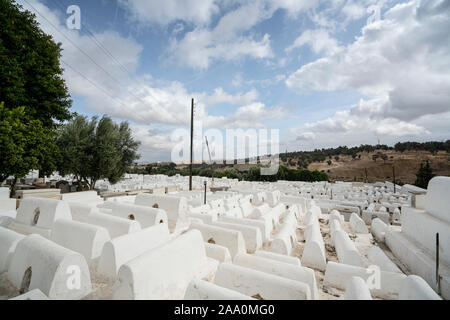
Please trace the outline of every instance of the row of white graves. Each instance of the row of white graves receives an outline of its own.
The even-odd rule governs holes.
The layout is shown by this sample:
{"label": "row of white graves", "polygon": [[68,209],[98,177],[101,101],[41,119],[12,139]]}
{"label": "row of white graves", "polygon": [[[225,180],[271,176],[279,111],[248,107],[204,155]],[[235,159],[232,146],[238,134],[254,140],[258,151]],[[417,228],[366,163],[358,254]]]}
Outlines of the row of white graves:
{"label": "row of white graves", "polygon": [[[374,185],[343,183],[334,184],[279,181],[275,183],[256,183],[228,181],[229,190],[214,192],[199,190],[172,192],[161,194],[140,193],[135,196],[114,197],[104,201],[93,192],[72,193],[62,200],[31,198],[22,200],[16,214],[0,226],[0,288],[10,293],[4,298],[29,299],[296,299],[440,299],[437,290],[446,298],[448,287],[447,276],[449,232],[443,212],[448,203],[439,201],[448,190],[448,178],[434,178],[426,196],[415,198],[416,209],[407,202],[413,195],[396,194],[386,183]],[[431,238],[425,231],[440,233],[440,284],[437,288],[428,277],[434,269],[428,264],[414,270],[410,265],[419,265],[416,260],[409,261],[417,252],[412,234],[423,244]],[[393,225],[391,207],[399,205],[402,213],[400,217],[406,228]],[[389,221],[376,215],[365,222],[363,215],[372,203],[371,212],[389,212]],[[179,177],[143,179],[160,179],[164,188],[175,183]],[[135,175],[126,178],[137,181],[142,177]],[[376,244],[385,243],[392,251]]]}
{"label": "row of white graves", "polygon": [[[187,191],[189,184],[189,177],[187,176],[175,175],[170,177],[163,175],[148,175],[126,174],[123,179],[112,186],[107,180],[99,180],[96,184],[96,188],[97,188],[106,192],[125,192],[135,190],[155,190],[155,192],[163,191],[160,193],[170,193],[180,191]],[[198,190],[202,190],[204,186],[205,181],[209,187],[212,185],[212,178],[193,176],[193,189]],[[226,177],[218,179],[214,179],[214,187],[221,187],[225,186],[227,187],[235,185],[238,181],[237,179],[228,179]]]}

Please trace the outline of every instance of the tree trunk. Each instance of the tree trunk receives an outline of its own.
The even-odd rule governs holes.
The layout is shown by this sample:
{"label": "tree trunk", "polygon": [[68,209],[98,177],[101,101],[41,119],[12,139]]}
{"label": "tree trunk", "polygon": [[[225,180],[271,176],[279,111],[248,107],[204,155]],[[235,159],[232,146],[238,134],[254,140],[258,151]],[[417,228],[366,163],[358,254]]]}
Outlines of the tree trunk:
{"label": "tree trunk", "polygon": [[14,177],[14,179],[11,186],[10,194],[10,198],[14,198],[16,193],[16,189],[17,177]]}
{"label": "tree trunk", "polygon": [[80,178],[77,180],[77,191],[83,191],[82,184],[82,182]]}

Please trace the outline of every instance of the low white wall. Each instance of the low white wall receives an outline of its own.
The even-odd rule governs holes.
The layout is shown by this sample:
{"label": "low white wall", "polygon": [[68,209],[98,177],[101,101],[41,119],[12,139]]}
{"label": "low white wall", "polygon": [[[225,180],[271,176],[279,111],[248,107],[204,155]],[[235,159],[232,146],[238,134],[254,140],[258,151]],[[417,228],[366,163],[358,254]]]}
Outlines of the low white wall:
{"label": "low white wall", "polygon": [[306,213],[306,199],[302,197],[296,196],[283,196],[283,194],[280,198],[280,202],[281,202],[287,205],[291,205],[294,204],[299,205],[300,209],[300,214],[302,214]]}
{"label": "low white wall", "polygon": [[229,251],[226,247],[219,245],[205,242],[204,245],[205,245],[206,255],[210,258],[214,259],[220,262],[221,263],[231,263],[232,261],[231,256]]}
{"label": "low white wall", "polygon": [[218,221],[213,224],[226,229],[236,230],[241,232],[244,238],[247,252],[252,253],[261,248],[262,248],[262,237],[260,229],[256,227],[241,224],[231,223]]}
{"label": "low white wall", "polygon": [[97,262],[97,260],[100,256],[105,243],[110,240],[109,232],[105,228],[81,222],[64,219],[59,219],[54,223],[51,235],[51,240],[56,243],[64,247],[79,253],[84,256],[89,265],[94,266]]}
{"label": "low white wall", "polygon": [[272,207],[276,206],[280,201],[281,195],[280,191],[276,190],[274,191],[270,191],[266,192],[266,202]]}
{"label": "low white wall", "polygon": [[450,223],[436,217],[424,211],[408,207],[402,207],[402,233],[419,243],[423,246],[430,255],[434,256],[436,247],[436,233],[439,233],[440,243],[440,260],[450,266]]}
{"label": "low white wall", "polygon": [[[275,235],[270,247],[270,251],[277,253],[286,255],[290,255],[292,251],[293,245],[295,241],[293,234],[293,229],[291,225],[289,224],[283,224],[281,227],[279,232]],[[295,233],[295,228],[294,231]]]}
{"label": "low white wall", "polygon": [[0,228],[0,273],[7,271],[11,260],[18,242],[24,238],[25,236],[11,230],[1,227]]}
{"label": "low white wall", "polygon": [[109,233],[111,238],[114,238],[132,233],[137,232],[141,230],[141,226],[139,222],[114,216],[112,215],[99,212],[100,213],[92,213],[86,218],[84,222],[95,225],[103,227],[107,229]]}
{"label": "low white wall", "polygon": [[76,192],[61,194],[61,197],[63,201],[73,202],[84,203],[88,203],[96,205],[104,202],[102,198],[98,195],[96,191],[83,191],[81,192]]}
{"label": "low white wall", "polygon": [[313,220],[307,227],[305,233],[305,241],[306,241],[301,259],[302,265],[323,271],[326,267],[326,255],[324,243],[321,232],[319,224],[317,220]]}
{"label": "low white wall", "polygon": [[346,232],[342,230],[334,231],[334,239],[335,247],[338,258],[340,263],[361,267],[365,267],[365,263],[361,255],[357,249],[353,241],[351,240]]}
{"label": "low white wall", "polygon": [[101,275],[111,280],[115,280],[120,267],[127,262],[152,249],[170,240],[168,226],[164,224],[159,224],[134,233],[115,238],[109,241],[104,245],[98,265],[97,272]]}
{"label": "low white wall", "polygon": [[[20,288],[26,271],[31,270],[30,290],[39,289],[47,296],[51,299],[59,299],[63,300],[72,299],[81,299],[91,292],[91,283],[89,270],[85,258],[80,254],[59,245],[38,235],[32,234],[18,242],[7,274],[8,279],[16,288]],[[79,289],[77,289],[77,283],[73,283],[74,276],[80,280],[79,285]],[[75,284],[69,290],[68,283]]]}
{"label": "low white wall", "polygon": [[199,231],[191,230],[172,240],[141,255],[122,265],[119,270],[114,299],[122,300],[163,299],[182,299],[190,282],[194,279],[200,279],[214,272],[217,267],[218,262],[207,258],[202,237]]}
{"label": "low white wall", "polygon": [[11,229],[24,234],[29,234],[36,233],[48,238],[50,237],[51,230],[55,221],[59,219],[72,219],[69,206],[67,202],[53,199],[37,198],[30,197],[22,200],[17,211],[16,220],[8,227]]}
{"label": "low white wall", "polygon": [[248,201],[250,200],[252,196],[251,195],[247,195],[247,196],[240,200],[239,201],[240,208],[242,209],[243,216],[246,217],[250,216],[251,215],[253,211],[253,207],[251,203]]}
{"label": "low white wall", "polygon": [[425,210],[435,217],[450,224],[450,215],[449,211],[450,203],[450,177],[438,176],[431,179],[428,185],[425,203]]}
{"label": "low white wall", "polygon": [[74,202],[68,202],[70,208],[72,219],[77,221],[84,222],[85,222],[87,217],[91,214],[97,212],[99,212],[99,209],[95,206],[90,204]]}
{"label": "low white wall", "polygon": [[[329,261],[325,272],[324,285],[334,287],[345,291],[345,289],[349,280],[353,277],[360,277],[365,281],[374,274],[372,270],[355,266]],[[379,288],[370,289],[371,293],[373,296],[385,299],[397,299],[401,288],[406,277],[406,275],[382,271],[380,273],[380,284]]]}
{"label": "low white wall", "polygon": [[265,222],[265,221],[249,219],[241,219],[224,216],[219,217],[219,222],[223,222],[234,223],[251,226],[256,227],[260,229],[263,242],[269,241],[270,237],[271,229]]}
{"label": "low white wall", "polygon": [[367,250],[367,256],[370,261],[375,265],[379,266],[381,270],[391,272],[403,273],[387,256],[379,247],[375,246],[372,247]]}
{"label": "low white wall", "polygon": [[157,195],[141,193],[136,196],[135,203],[137,205],[141,205],[150,207],[155,208],[163,209],[166,213],[168,219],[169,229],[172,232],[178,233],[184,228],[188,226],[189,222],[187,218],[188,206],[186,198],[182,197],[171,196],[165,195]]}
{"label": "low white wall", "polygon": [[297,266],[274,260],[247,254],[238,254],[234,260],[234,264],[264,272],[304,283],[308,285],[310,290],[312,299],[319,299],[319,295],[314,270],[306,267]]}
{"label": "low white wall", "polygon": [[112,214],[115,216],[131,220],[135,220],[139,222],[142,228],[146,228],[158,224],[168,223],[168,219],[165,211],[161,209],[151,208],[153,207],[144,206],[129,204],[117,203],[113,208]]}
{"label": "low white wall", "polygon": [[38,289],[34,289],[32,290],[27,292],[23,294],[10,299],[8,300],[49,300],[49,299],[43,292]]}
{"label": "low white wall", "polygon": [[202,220],[204,223],[208,224],[212,224],[217,221],[218,218],[217,215],[213,214],[205,214],[188,212],[188,217],[190,218],[194,218]]}
{"label": "low white wall", "polygon": [[263,250],[258,250],[253,254],[256,256],[286,263],[291,264],[297,266],[301,266],[301,260],[296,257],[289,256],[281,254],[279,254]]}
{"label": "low white wall", "polygon": [[404,281],[403,285],[399,294],[399,300],[442,300],[442,298],[429,286],[425,280],[418,276],[414,275],[409,275]]}
{"label": "low white wall", "polygon": [[242,293],[251,297],[267,300],[311,300],[311,295],[310,290],[307,284],[248,268],[236,265],[224,263],[220,265],[216,273],[214,283],[222,287],[228,288]]}
{"label": "low white wall", "polygon": [[336,210],[332,210],[329,215],[329,220],[331,221],[335,219],[336,219],[340,222],[338,223],[343,223],[345,221],[344,216],[339,213],[340,212]]}
{"label": "low white wall", "polygon": [[371,227],[371,232],[375,239],[380,242],[384,243],[385,241],[385,234],[389,227],[380,219],[378,218],[376,218],[372,220]]}
{"label": "low white wall", "polygon": [[210,282],[202,280],[192,280],[187,288],[186,293],[184,299],[187,300],[228,300],[232,301],[237,300],[256,300],[239,292],[222,287]]}
{"label": "low white wall", "polygon": [[372,300],[371,294],[369,289],[366,283],[362,278],[358,277],[351,277],[346,286],[345,291],[344,299],[347,300]]}
{"label": "low white wall", "polygon": [[353,232],[358,233],[367,234],[368,232],[369,234],[368,229],[365,223],[356,213],[352,213],[350,217],[350,225]]}
{"label": "low white wall", "polygon": [[[393,229],[390,229],[386,232],[385,239],[386,244],[397,259],[399,259],[412,273],[421,277],[435,290],[437,290],[436,281],[436,275],[435,268],[436,264],[434,255],[431,255],[426,252],[423,247],[419,247],[417,243],[404,236],[402,232],[397,231]],[[450,268],[444,264],[440,264],[440,274],[442,275],[441,284],[441,294],[444,299],[450,299]]]}
{"label": "low white wall", "polygon": [[16,210],[17,199],[10,199],[8,193],[8,198],[4,199],[0,199],[0,213],[5,212]]}
{"label": "low white wall", "polygon": [[266,203],[262,204],[262,205],[255,207],[254,208],[251,214],[251,218],[254,219],[258,219],[262,217],[271,211],[271,210],[270,206]]}
{"label": "low white wall", "polygon": [[241,232],[235,230],[227,229],[215,226],[195,223],[193,222],[190,227],[190,229],[196,229],[200,231],[204,242],[207,242],[215,244],[221,245],[229,249],[232,258],[239,253],[246,253],[246,246],[244,238]]}
{"label": "low white wall", "polygon": [[330,238],[333,245],[335,245],[334,240],[334,233],[339,230],[342,231],[342,227],[340,222],[339,219],[331,219],[329,223],[330,227]]}

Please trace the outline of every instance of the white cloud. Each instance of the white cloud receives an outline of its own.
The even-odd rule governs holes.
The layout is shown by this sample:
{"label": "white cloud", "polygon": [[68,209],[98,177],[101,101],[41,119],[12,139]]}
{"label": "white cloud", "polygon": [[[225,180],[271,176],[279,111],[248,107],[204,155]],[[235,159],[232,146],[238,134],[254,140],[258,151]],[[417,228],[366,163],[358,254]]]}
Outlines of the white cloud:
{"label": "white cloud", "polygon": [[289,52],[296,48],[306,45],[309,45],[314,53],[317,54],[325,53],[327,55],[331,55],[337,53],[342,49],[339,45],[337,40],[331,37],[328,31],[321,29],[316,30],[308,30],[304,32],[296,39],[292,45],[286,48],[286,52]]}
{"label": "white cloud", "polygon": [[285,117],[286,115],[285,111],[280,107],[276,107],[270,108],[266,107],[263,103],[254,103],[238,108],[236,112],[229,118],[230,124],[226,125],[229,127],[242,128],[252,128],[263,127],[262,122],[272,119],[279,119]]}
{"label": "white cloud", "polygon": [[[62,60],[68,63],[73,69],[62,64],[65,70],[63,74],[72,96],[84,97],[86,111],[107,114],[113,117],[130,121],[135,137],[142,142],[141,151],[148,156],[157,154],[163,156],[172,146],[168,135],[174,126],[188,126],[190,119],[190,101],[193,96],[196,100],[196,120],[202,120],[204,127],[216,127],[221,128],[237,126],[250,127],[261,127],[264,120],[278,117],[284,113],[280,107],[270,108],[255,102],[259,93],[255,90],[231,94],[218,87],[211,94],[204,92],[189,92],[181,83],[174,81],[169,82],[156,79],[147,74],[139,77],[134,74],[139,65],[143,48],[132,38],[126,38],[113,31],[95,33],[95,38],[129,71],[126,72],[116,63],[107,57],[91,38],[74,30],[68,30],[65,25],[65,17],[47,7],[37,0],[28,0],[46,19],[36,12],[37,19],[44,31],[54,37],[55,41],[62,43]],[[225,103],[241,106],[237,111],[229,116],[213,116],[208,114],[206,106],[218,103]],[[165,130],[156,132],[147,128],[149,124],[163,126]],[[33,12],[35,11],[24,2],[18,1],[27,9]],[[92,85],[85,77],[97,85]],[[99,65],[98,67],[91,59]]]}
{"label": "white cloud", "polygon": [[281,1],[269,0],[258,0],[249,2],[245,1],[237,1],[240,5],[222,16],[215,27],[209,28],[208,26],[198,27],[191,31],[186,33],[182,39],[172,38],[168,51],[171,59],[182,65],[186,65],[193,68],[202,69],[207,69],[213,61],[217,60],[232,61],[247,57],[258,59],[272,58],[274,55],[271,47],[269,34],[257,35],[251,33],[252,28],[263,21],[269,19],[277,10],[282,9],[287,11],[290,16],[294,16],[303,10],[308,9],[316,5],[316,1],[296,0],[285,0]]}
{"label": "white cloud", "polygon": [[450,27],[450,5],[448,1],[428,1],[424,0],[398,4],[386,12],[384,18],[363,28],[362,35],[340,52],[305,65],[289,76],[286,82],[287,86],[300,92],[311,90],[325,91],[344,90],[353,90],[377,100],[379,104],[368,109],[354,108],[353,113],[369,114],[377,118],[396,118],[402,120],[411,120],[427,114],[447,112],[450,107],[450,50],[448,34]]}
{"label": "white cloud", "polygon": [[220,87],[215,89],[213,94],[203,99],[206,104],[216,104],[225,102],[230,104],[237,105],[241,105],[250,104],[258,98],[258,93],[254,88],[248,92],[244,94],[243,93],[239,93],[235,95],[230,94],[226,92]]}
{"label": "white cloud", "polygon": [[219,6],[212,0],[169,0],[159,1],[137,0],[118,0],[121,7],[129,12],[131,19],[144,24],[150,24],[154,23],[162,25],[167,25],[175,21],[183,21],[195,24],[204,24],[208,23],[213,15],[219,12]]}
{"label": "white cloud", "polygon": [[370,112],[360,112],[363,110],[376,110],[379,105],[379,101],[375,99],[367,101],[362,100],[355,106],[348,110],[336,112],[333,116],[322,120],[305,124],[298,128],[293,128],[292,133],[297,137],[296,141],[302,141],[314,148],[318,146],[355,145],[365,143],[376,144],[379,137],[386,143],[398,142],[398,139],[406,137],[416,139],[429,136],[431,133],[423,124],[398,120],[393,118],[374,118]]}

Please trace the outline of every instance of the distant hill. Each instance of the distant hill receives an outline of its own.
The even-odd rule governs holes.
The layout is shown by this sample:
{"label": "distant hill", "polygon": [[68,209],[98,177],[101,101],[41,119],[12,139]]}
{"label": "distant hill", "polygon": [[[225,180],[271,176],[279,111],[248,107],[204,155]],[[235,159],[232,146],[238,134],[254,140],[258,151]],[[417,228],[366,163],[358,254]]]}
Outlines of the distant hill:
{"label": "distant hill", "polygon": [[302,167],[309,170],[317,170],[326,172],[331,180],[336,181],[365,181],[372,182],[388,180],[392,181],[393,177],[393,168],[395,168],[396,181],[403,183],[414,183],[416,178],[416,174],[422,162],[429,160],[434,174],[450,176],[450,140],[443,142],[432,141],[423,143],[413,142],[398,143],[392,147],[384,145],[378,145],[374,146],[366,145],[350,148],[344,147],[316,150],[308,152],[296,152],[280,154],[281,162],[291,168]]}
{"label": "distant hill", "polygon": [[[396,181],[400,184],[414,183],[416,179],[416,174],[422,162],[428,160],[435,175],[450,176],[450,140],[443,142],[432,141],[423,143],[413,142],[398,143],[393,146],[381,145],[364,145],[349,148],[345,146],[334,148],[306,151],[288,152],[280,154],[280,163],[291,169],[306,169],[311,171],[315,170],[326,173],[331,181],[358,181],[362,182],[393,181],[393,168],[395,168]],[[231,171],[235,173],[246,173],[253,167],[257,166],[254,158],[250,164],[247,158],[245,164],[230,164],[217,164],[213,167],[205,163],[197,163],[193,166],[196,174],[199,174],[198,170],[208,173],[213,168],[215,173],[225,173]],[[133,172],[138,173],[188,174],[188,168],[186,164],[178,165],[174,163],[159,163],[154,164],[135,166]]]}
{"label": "distant hill", "polygon": [[395,169],[396,182],[413,184],[416,178],[416,174],[422,162],[429,159],[434,174],[439,175],[450,176],[450,154],[446,152],[441,151],[435,154],[425,151],[406,151],[402,153],[394,150],[388,150],[383,152],[389,158],[386,160],[378,159],[374,162],[373,157],[379,151],[367,153],[363,152],[361,158],[354,159],[350,156],[340,156],[337,162],[333,157],[331,165],[326,162],[314,162],[308,165],[308,170],[324,170],[332,181],[365,181],[367,170],[367,182],[385,181],[386,180],[392,181],[393,175],[393,166]]}

